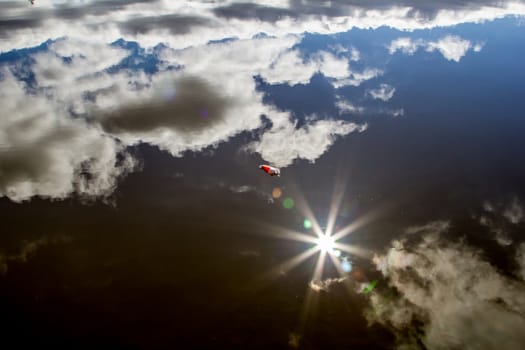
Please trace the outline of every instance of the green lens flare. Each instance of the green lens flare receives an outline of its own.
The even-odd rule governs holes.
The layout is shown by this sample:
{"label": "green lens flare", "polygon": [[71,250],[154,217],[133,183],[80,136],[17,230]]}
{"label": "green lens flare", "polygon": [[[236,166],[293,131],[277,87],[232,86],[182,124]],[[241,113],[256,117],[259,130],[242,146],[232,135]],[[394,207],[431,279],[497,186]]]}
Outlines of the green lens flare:
{"label": "green lens flare", "polygon": [[312,226],[312,222],[310,221],[311,220],[305,219],[303,223],[304,228],[306,229],[310,229]]}
{"label": "green lens flare", "polygon": [[377,282],[378,281],[374,280],[368,284],[363,291],[363,294],[367,294],[371,292],[375,287],[377,283]]}
{"label": "green lens flare", "polygon": [[295,204],[293,199],[291,198],[286,198],[283,202],[283,204],[284,208],[288,209],[292,209],[294,207],[294,203]]}

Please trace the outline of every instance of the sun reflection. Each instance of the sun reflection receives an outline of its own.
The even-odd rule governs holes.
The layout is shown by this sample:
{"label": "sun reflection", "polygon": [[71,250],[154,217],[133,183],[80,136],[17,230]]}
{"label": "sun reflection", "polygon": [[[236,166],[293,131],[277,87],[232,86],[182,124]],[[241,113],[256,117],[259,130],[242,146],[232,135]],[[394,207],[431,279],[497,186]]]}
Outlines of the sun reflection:
{"label": "sun reflection", "polygon": [[334,254],[335,244],[335,242],[332,237],[331,237],[327,234],[325,234],[321,236],[316,240],[317,247],[323,252]]}
{"label": "sun reflection", "polygon": [[[386,202],[372,210],[354,219],[345,226],[336,224],[339,218],[350,219],[349,207],[355,207],[345,196],[346,184],[344,179],[348,179],[347,173],[338,173],[334,182],[334,189],[326,219],[321,225],[315,216],[304,195],[293,183],[288,183],[286,191],[279,191],[283,207],[290,211],[296,211],[300,215],[301,229],[293,230],[265,223],[258,226],[264,234],[282,239],[305,243],[307,247],[302,251],[274,267],[267,273],[259,276],[258,281],[265,285],[271,280],[285,276],[293,269],[308,261],[315,259],[313,270],[308,284],[300,318],[300,328],[304,327],[307,320],[312,318],[318,307],[318,300],[323,297],[318,293],[323,289],[314,290],[311,285],[317,283],[323,284],[325,280],[331,281],[335,279],[339,283],[343,283],[349,293],[355,292],[355,286],[352,282],[361,272],[359,267],[354,266],[355,259],[359,258],[368,260],[373,256],[371,251],[354,243],[349,244],[346,238],[353,233],[361,229],[384,213],[390,207]],[[323,276],[327,270],[334,271],[338,276]],[[327,269],[328,265],[335,267],[335,271],[331,269]]]}
{"label": "sun reflection", "polygon": [[[372,210],[354,219],[345,226],[336,224],[340,217],[347,221],[351,216],[349,207],[356,207],[345,196],[346,185],[344,179],[348,179],[347,173],[338,173],[334,182],[334,189],[326,219],[321,226],[302,192],[292,183],[288,183],[286,191],[279,188],[279,191],[273,190],[272,195],[275,199],[280,198],[282,206],[290,212],[295,211],[299,214],[300,229],[296,230],[281,227],[265,222],[258,222],[258,229],[255,233],[260,233],[281,239],[305,243],[305,249],[283,262],[279,263],[266,273],[257,276],[256,288],[267,286],[269,281],[284,277],[291,271],[307,261],[315,260],[308,285],[300,318],[300,326],[304,326],[306,321],[316,312],[318,300],[322,297],[319,293],[323,288],[315,290],[309,286],[316,283],[323,285],[324,281],[330,281],[337,280],[337,283],[343,283],[350,293],[355,291],[355,287],[352,281],[362,274],[361,269],[353,264],[356,258],[369,260],[372,256],[371,251],[354,243],[342,242],[350,235],[375,220],[389,208],[388,203],[383,203]],[[338,276],[323,276],[327,270],[334,271]],[[327,269],[327,265],[332,265],[335,269]]]}
{"label": "sun reflection", "polygon": [[[338,181],[335,181],[334,190],[325,226],[321,226],[314,215],[312,210],[301,191],[292,189],[283,200],[283,206],[287,209],[296,209],[301,215],[303,232],[284,228],[265,223],[259,226],[265,234],[282,239],[306,243],[310,246],[304,251],[273,268],[269,275],[277,276],[282,275],[299,266],[307,260],[316,256],[315,270],[312,275],[312,280],[321,280],[328,256],[328,262],[333,264],[341,277],[345,277],[352,269],[351,259],[355,257],[366,259],[371,257],[371,251],[353,244],[342,243],[341,240],[367,224],[373,219],[377,217],[377,212],[369,213],[354,220],[349,224],[341,228],[335,225],[344,198],[345,186],[341,179],[346,177],[339,174]],[[279,195],[284,194],[280,191]]]}

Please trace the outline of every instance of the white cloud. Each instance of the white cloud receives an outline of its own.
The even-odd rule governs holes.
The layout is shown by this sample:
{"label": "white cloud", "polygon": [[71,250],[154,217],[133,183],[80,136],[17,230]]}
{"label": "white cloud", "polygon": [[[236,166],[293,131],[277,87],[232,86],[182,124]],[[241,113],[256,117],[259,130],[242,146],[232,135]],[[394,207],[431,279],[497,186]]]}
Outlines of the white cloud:
{"label": "white cloud", "polygon": [[306,62],[303,61],[298,50],[291,51],[286,51],[279,56],[275,62],[271,64],[268,68],[261,71],[261,75],[265,80],[267,82],[271,84],[281,84],[285,83],[291,85],[291,86],[299,84],[307,84],[311,78],[319,69],[319,63],[311,60]]}
{"label": "white cloud", "polygon": [[348,62],[345,58],[338,58],[327,52],[321,51],[316,55],[305,61],[301,56],[298,50],[284,51],[268,68],[261,71],[260,74],[269,84],[281,84],[285,83],[292,86],[299,84],[307,84],[315,73],[320,72],[326,77],[336,79],[342,79],[348,77],[349,73]]}
{"label": "white cloud", "polygon": [[319,71],[325,76],[330,78],[339,79],[343,79],[347,77],[350,73],[349,69],[348,62],[345,58],[338,58],[331,54],[326,52],[321,52],[318,56],[319,64]]}
{"label": "white cloud", "polygon": [[479,43],[475,44],[469,41],[453,35],[448,35],[436,41],[425,41],[421,39],[413,40],[406,37],[396,39],[391,42],[388,48],[390,54],[400,51],[406,54],[413,55],[419,48],[423,48],[429,52],[438,51],[448,60],[459,62],[469,49],[477,52],[481,51],[483,44]]}
{"label": "white cloud", "polygon": [[[422,234],[417,241],[411,243],[406,239],[397,240],[386,254],[375,256],[374,261],[387,280],[390,286],[396,290],[399,296],[386,302],[385,297],[377,292],[371,297],[372,309],[366,314],[370,322],[378,322],[391,327],[398,337],[399,348],[417,343],[414,338],[418,336],[425,347],[433,349],[459,348],[466,349],[521,349],[525,339],[525,280],[506,277],[483,258],[479,252],[461,243],[448,242],[440,237],[448,225],[433,224],[424,228],[411,230]],[[420,336],[413,332],[403,332],[408,328],[412,328],[414,322],[423,323]],[[522,251],[517,258],[523,260]]]}
{"label": "white cloud", "polygon": [[361,54],[358,49],[352,46],[348,47],[345,47],[340,44],[338,44],[334,46],[330,46],[330,48],[339,54],[344,53],[350,53],[350,58],[349,56],[350,61],[360,61],[361,59]]}
{"label": "white cloud", "polygon": [[304,159],[313,162],[323,154],[333,143],[338,136],[343,136],[355,131],[360,132],[366,130],[366,125],[360,125],[340,120],[319,120],[297,129],[295,123],[291,122],[287,114],[281,113],[278,119],[276,113],[272,120],[274,124],[271,129],[267,131],[260,137],[260,141],[256,141],[248,146],[248,150],[250,150],[261,154],[262,158],[278,167],[284,167],[290,165],[296,159]]}
{"label": "white cloud", "polygon": [[351,71],[349,77],[339,79],[332,82],[333,86],[336,88],[340,88],[346,86],[359,86],[364,82],[380,76],[384,73],[382,70],[375,68],[366,68],[361,72]]}
{"label": "white cloud", "polygon": [[[36,62],[34,70],[35,76],[40,86],[54,86],[60,84],[68,84],[67,88],[77,80],[99,72],[119,63],[124,58],[130,54],[127,51],[117,47],[113,47],[103,43],[87,43],[83,40],[59,40],[49,46],[49,51],[33,55],[33,58]],[[65,65],[61,57],[66,57],[71,60]]]}
{"label": "white cloud", "polygon": [[429,42],[426,47],[426,50],[430,52],[436,50],[440,51],[441,54],[448,60],[459,62],[469,49],[473,49],[475,52],[479,52],[482,49],[477,44],[473,44],[469,41],[456,36],[449,35],[441,39],[436,42]]}
{"label": "white cloud", "polygon": [[390,54],[394,54],[395,52],[400,51],[406,54],[413,55],[423,44],[422,40],[413,40],[407,37],[403,37],[394,40],[391,42],[388,48]]}
{"label": "white cloud", "polygon": [[398,109],[392,110],[387,111],[387,113],[395,117],[404,116],[405,112],[403,108]]}
{"label": "white cloud", "polygon": [[350,101],[342,100],[338,100],[336,103],[336,107],[338,108],[339,112],[340,115],[345,113],[349,113],[360,114],[364,112],[365,108],[360,106],[356,106],[349,102]]}
{"label": "white cloud", "polygon": [[395,92],[395,88],[387,84],[382,84],[376,89],[367,90],[366,94],[371,96],[372,98],[381,100],[386,101],[390,100],[393,96]]}

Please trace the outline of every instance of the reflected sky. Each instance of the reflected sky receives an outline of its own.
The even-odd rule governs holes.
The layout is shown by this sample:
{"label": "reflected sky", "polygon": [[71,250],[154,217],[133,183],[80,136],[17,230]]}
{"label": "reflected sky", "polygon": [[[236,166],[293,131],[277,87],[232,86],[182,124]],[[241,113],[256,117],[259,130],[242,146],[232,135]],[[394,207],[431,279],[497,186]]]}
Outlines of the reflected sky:
{"label": "reflected sky", "polygon": [[[393,7],[385,1],[187,2],[157,1],[35,1],[34,5],[24,1],[0,1],[0,306],[4,315],[6,339],[26,347],[38,344],[91,348],[103,345],[122,349],[207,348],[321,349],[331,347],[495,348],[521,349],[525,320],[525,215],[524,116],[525,6],[523,2],[479,1],[399,2]],[[259,170],[260,163],[281,167],[281,177],[272,177]]]}

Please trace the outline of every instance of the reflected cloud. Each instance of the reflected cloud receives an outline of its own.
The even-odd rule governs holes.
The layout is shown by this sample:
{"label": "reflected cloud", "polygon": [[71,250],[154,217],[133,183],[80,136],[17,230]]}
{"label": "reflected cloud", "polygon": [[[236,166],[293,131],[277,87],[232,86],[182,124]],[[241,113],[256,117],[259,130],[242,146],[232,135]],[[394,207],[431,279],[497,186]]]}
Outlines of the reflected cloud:
{"label": "reflected cloud", "polygon": [[147,47],[163,42],[173,48],[184,48],[226,38],[250,38],[259,33],[280,37],[291,33],[296,34],[307,32],[330,34],[347,31],[353,28],[376,28],[384,26],[405,30],[423,29],[492,20],[509,15],[525,15],[525,4],[519,1],[501,1],[483,0],[459,2],[443,0],[430,3],[410,0],[399,1],[393,4],[383,1],[304,1],[294,0],[287,3],[268,1],[254,3],[238,1],[211,2],[207,1],[166,1],[159,0],[58,2],[49,0],[40,0],[32,6],[22,3],[14,5],[10,2],[0,2],[0,34],[4,39],[0,44],[0,51],[36,45],[50,38],[55,39],[61,37],[66,33],[70,37],[109,41],[121,38],[136,41]]}
{"label": "reflected cloud", "polygon": [[[304,33],[335,34],[354,28],[375,28],[385,26],[402,29],[430,28],[439,25],[495,19],[510,14],[525,14],[525,4],[509,2],[472,1],[459,6],[454,2],[444,1],[430,5],[408,0],[394,6],[381,2],[336,2],[291,1],[285,5],[271,0],[255,4],[231,1],[217,3],[205,1],[179,2],[157,0],[62,2],[42,0],[31,6],[0,2],[0,51],[31,47],[25,63],[17,63],[24,72],[21,83],[8,72],[0,83],[6,92],[12,84],[17,86],[2,95],[2,99],[12,99],[2,113],[15,113],[15,118],[2,118],[5,129],[26,127],[32,123],[36,114],[46,115],[37,121],[47,125],[28,134],[22,142],[0,135],[2,151],[0,194],[19,201],[35,197],[64,198],[74,193],[91,196],[107,196],[114,190],[118,179],[136,168],[136,163],[126,152],[126,147],[147,143],[180,158],[186,153],[212,149],[247,131],[259,137],[246,142],[244,149],[277,166],[287,167],[300,158],[313,163],[327,151],[338,138],[366,130],[367,126],[328,116],[313,115],[302,125],[301,117],[267,104],[255,78],[260,78],[268,84],[286,84],[290,87],[307,83],[320,72],[334,88],[357,87],[384,74],[386,70],[364,63],[363,53],[350,44],[347,48],[337,44],[306,54],[300,48]],[[458,62],[469,50],[480,51],[482,46],[456,36],[449,35],[431,42],[401,38],[390,43],[389,51],[413,53],[420,48],[430,51],[438,51],[447,59]],[[396,90],[384,83],[366,93],[374,98],[388,101]],[[339,114],[364,112],[362,107],[339,100],[336,105]],[[404,114],[403,109],[381,111],[396,116]],[[138,50],[149,57],[139,63]],[[34,103],[35,107],[19,106],[26,102]],[[155,69],[136,69],[141,64]],[[61,127],[50,127],[51,120]]]}
{"label": "reflected cloud", "polygon": [[396,89],[393,87],[387,84],[382,84],[376,89],[367,90],[366,94],[371,96],[371,97],[375,99],[379,99],[386,102],[392,98],[394,94]]}
{"label": "reflected cloud", "polygon": [[345,100],[343,100],[339,99],[336,103],[336,107],[337,107],[339,111],[339,115],[347,113],[360,114],[364,112],[365,108],[360,106],[356,106],[350,102]]}
{"label": "reflected cloud", "polygon": [[278,124],[274,124],[271,129],[262,135],[260,141],[257,141],[248,146],[249,151],[260,153],[263,158],[278,167],[285,167],[291,165],[295,159],[304,159],[313,162],[328,150],[337,137],[347,135],[353,132],[362,132],[366,130],[367,126],[366,124],[361,125],[340,120],[319,120],[300,128],[296,128],[296,123],[289,120],[287,116],[283,115],[280,119]]}
{"label": "reflected cloud", "polygon": [[[452,243],[441,237],[448,231],[448,226],[441,221],[418,228],[412,228],[411,231],[421,233],[413,243],[405,239],[395,241],[385,255],[377,255],[373,261],[399,295],[395,297],[389,297],[382,292],[372,294],[370,301],[373,308],[366,314],[370,322],[376,322],[386,325],[392,329],[398,340],[400,346],[414,346],[421,349],[420,343],[429,348],[448,348],[458,346],[462,348],[494,348],[519,349],[524,340],[522,329],[525,325],[525,281],[506,276],[489,263],[480,252],[462,243]],[[405,331],[416,323],[422,322],[421,333]],[[516,256],[517,263],[522,257],[522,249]]]}
{"label": "reflected cloud", "polygon": [[[520,223],[523,222],[523,216],[524,212],[520,201],[517,196],[513,196],[509,199],[501,202],[493,202],[485,201],[482,205],[483,212],[478,215],[474,215],[473,218],[477,220],[479,224],[487,228],[493,236],[493,238],[500,246],[510,246],[518,236],[514,231],[519,230]],[[518,235],[521,236],[521,231]]]}
{"label": "reflected cloud", "polygon": [[296,50],[292,51],[288,51],[279,56],[278,60],[272,63],[268,69],[261,72],[261,76],[267,82],[271,84],[287,84],[291,86],[299,84],[307,84],[316,72],[322,73],[326,77],[336,80],[344,79],[349,75],[348,62],[346,59],[337,57],[327,52],[322,51],[305,61],[301,56],[299,51]]}
{"label": "reflected cloud", "polygon": [[0,84],[0,96],[3,102],[0,123],[0,196],[5,196],[16,202],[27,200],[34,196],[49,198],[64,198],[74,193],[83,196],[109,196],[116,186],[118,179],[135,169],[138,165],[118,142],[82,120],[71,120],[62,109],[43,96],[33,96],[25,94],[24,87],[7,72]]}
{"label": "reflected cloud", "polygon": [[23,241],[20,247],[18,252],[9,254],[9,253],[0,254],[0,275],[6,274],[8,272],[9,264],[16,263],[26,263],[30,255],[42,248],[48,245],[61,244],[70,242],[72,239],[71,237],[62,235],[63,236],[59,236],[49,237],[45,236],[35,240]]}
{"label": "reflected cloud", "polygon": [[388,48],[390,54],[394,54],[395,52],[400,51],[406,54],[413,55],[419,48],[423,48],[428,52],[439,51],[445,59],[452,61],[459,62],[466,54],[470,50],[477,52],[481,51],[483,44],[479,43],[475,44],[469,41],[453,35],[448,35],[436,41],[425,41],[421,39],[413,40],[409,38],[405,37],[397,39],[391,42]]}
{"label": "reflected cloud", "polygon": [[208,86],[206,82],[197,77],[183,76],[174,81],[165,83],[166,87],[160,87],[159,91],[155,91],[152,97],[141,101],[131,102],[119,108],[100,115],[97,120],[107,132],[117,134],[130,133],[134,134],[149,133],[159,130],[172,130],[184,133],[198,133],[217,124],[224,122],[226,110],[233,104],[228,98],[220,95],[219,91]]}
{"label": "reflected cloud", "polygon": [[329,291],[330,287],[335,284],[341,283],[341,282],[345,281],[346,277],[342,277],[338,278],[328,278],[324,280],[316,281],[312,280],[309,284],[310,289],[314,291],[314,292]]}

